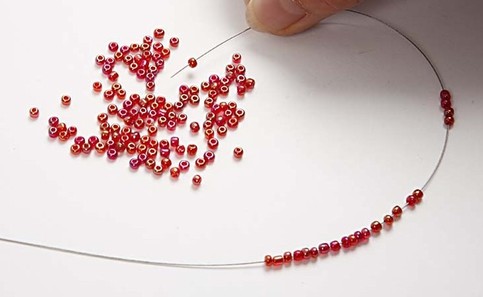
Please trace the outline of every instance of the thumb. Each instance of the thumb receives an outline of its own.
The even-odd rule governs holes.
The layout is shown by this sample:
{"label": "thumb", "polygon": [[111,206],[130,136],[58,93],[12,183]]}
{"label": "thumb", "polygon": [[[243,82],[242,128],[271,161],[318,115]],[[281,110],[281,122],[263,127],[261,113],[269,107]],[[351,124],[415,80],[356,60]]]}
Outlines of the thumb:
{"label": "thumb", "polygon": [[279,35],[290,35],[301,32],[317,24],[323,19],[339,11],[353,7],[361,1],[359,0],[245,0],[247,7],[247,20],[251,27],[256,30],[267,32]]}

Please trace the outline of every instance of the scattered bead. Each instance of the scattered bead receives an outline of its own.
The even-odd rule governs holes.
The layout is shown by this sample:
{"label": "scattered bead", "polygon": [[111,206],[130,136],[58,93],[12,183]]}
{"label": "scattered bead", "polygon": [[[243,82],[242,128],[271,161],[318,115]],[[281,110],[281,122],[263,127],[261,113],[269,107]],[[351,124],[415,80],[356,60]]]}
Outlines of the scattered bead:
{"label": "scattered bead", "polygon": [[193,185],[198,186],[201,184],[202,180],[201,176],[199,175],[195,175],[192,180],[193,181]]}
{"label": "scattered bead", "polygon": [[197,67],[198,63],[196,59],[194,58],[190,58],[188,61],[188,63],[189,67],[193,68]]}
{"label": "scattered bead", "polygon": [[35,119],[37,119],[39,116],[39,109],[36,107],[32,107],[29,111],[30,118]]}
{"label": "scattered bead", "polygon": [[234,157],[238,159],[241,159],[243,156],[244,152],[243,148],[240,147],[236,147],[234,150]]}

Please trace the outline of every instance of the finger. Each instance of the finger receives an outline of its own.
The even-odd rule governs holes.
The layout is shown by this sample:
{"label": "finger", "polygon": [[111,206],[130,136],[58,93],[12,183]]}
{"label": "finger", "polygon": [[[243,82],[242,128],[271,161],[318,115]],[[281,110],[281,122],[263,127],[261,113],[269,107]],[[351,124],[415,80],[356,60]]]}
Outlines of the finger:
{"label": "finger", "polygon": [[247,20],[252,28],[261,31],[268,32],[279,35],[290,35],[301,32],[315,25],[325,18],[339,11],[350,8],[358,4],[361,0],[248,0],[244,0],[247,4]]}

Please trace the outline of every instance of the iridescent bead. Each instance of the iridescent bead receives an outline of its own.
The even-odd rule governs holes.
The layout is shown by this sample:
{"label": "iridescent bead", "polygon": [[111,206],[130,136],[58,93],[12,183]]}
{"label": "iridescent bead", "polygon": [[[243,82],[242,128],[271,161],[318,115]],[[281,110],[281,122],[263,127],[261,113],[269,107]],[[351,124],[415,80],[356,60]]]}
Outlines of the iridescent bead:
{"label": "iridescent bead", "polygon": [[372,232],[377,233],[378,233],[382,230],[382,226],[383,227],[381,223],[377,221],[375,221],[371,224],[371,228]]}
{"label": "iridescent bead", "polygon": [[170,169],[170,174],[172,178],[178,178],[180,175],[180,169],[176,167],[174,167]]}
{"label": "iridescent bead", "polygon": [[179,169],[184,172],[184,171],[188,171],[190,167],[190,165],[189,161],[185,160],[183,160],[179,162]]}
{"label": "iridescent bead", "polygon": [[39,117],[39,109],[35,107],[32,107],[29,111],[30,118],[35,119]]}
{"label": "iridescent bead", "polygon": [[199,175],[195,175],[192,180],[193,184],[193,185],[198,186],[200,185],[202,181],[202,177]]}

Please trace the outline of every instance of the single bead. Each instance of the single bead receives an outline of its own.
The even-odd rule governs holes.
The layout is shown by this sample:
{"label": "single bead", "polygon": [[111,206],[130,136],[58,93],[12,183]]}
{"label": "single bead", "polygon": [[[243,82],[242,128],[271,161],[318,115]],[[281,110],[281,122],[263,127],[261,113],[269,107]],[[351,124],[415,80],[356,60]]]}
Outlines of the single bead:
{"label": "single bead", "polygon": [[70,126],[67,130],[70,136],[72,137],[76,136],[77,132],[77,127],[73,126]]}
{"label": "single bead", "polygon": [[351,243],[350,242],[349,237],[345,236],[343,238],[342,236],[341,243],[342,247],[346,249],[351,247]]}
{"label": "single bead", "polygon": [[190,58],[188,61],[188,63],[189,67],[193,68],[197,67],[198,63],[196,59],[194,58]]}
{"label": "single bead", "polygon": [[76,138],[75,136],[74,143],[79,145],[82,146],[85,142],[86,144],[86,142],[85,138],[81,136],[77,136]]}
{"label": "single bead", "polygon": [[213,129],[209,128],[211,129],[206,129],[205,132],[205,137],[206,139],[210,139],[213,138],[215,133]]}
{"label": "single bead", "polygon": [[171,166],[172,165],[172,161],[171,160],[167,158],[163,158],[161,161],[161,165],[164,170],[168,170]]}
{"label": "single bead", "polygon": [[312,258],[316,258],[320,255],[319,254],[318,248],[314,247],[310,249],[310,255]]}
{"label": "single bead", "polygon": [[118,153],[116,149],[115,149],[112,148],[107,150],[107,155],[108,159],[113,161],[117,159],[118,155]]}
{"label": "single bead", "polygon": [[171,147],[176,148],[178,146],[179,146],[180,141],[179,138],[180,137],[177,137],[173,136],[172,138],[171,136],[170,143]]}
{"label": "single bead", "polygon": [[58,132],[67,131],[67,125],[64,123],[60,123],[57,125],[57,129],[60,131]]}
{"label": "single bead", "polygon": [[106,152],[107,148],[107,147],[104,142],[100,142],[96,144],[95,148],[96,152],[100,154],[104,154]]}
{"label": "single bead", "polygon": [[238,127],[239,121],[236,117],[233,117],[229,119],[227,123],[228,127],[234,129]]}
{"label": "single bead", "polygon": [[156,28],[154,31],[153,36],[154,34],[154,38],[159,39],[160,39],[164,38],[165,32],[164,30],[160,28]]}
{"label": "single bead", "polygon": [[283,256],[280,255],[278,256],[273,257],[273,266],[277,267],[283,265],[284,261]]}
{"label": "single bead", "polygon": [[192,133],[198,133],[200,129],[200,126],[198,122],[192,122],[190,125],[190,129]]}
{"label": "single bead", "polygon": [[82,146],[82,152],[85,154],[90,154],[93,148],[89,143],[84,143]]}
{"label": "single bead", "polygon": [[126,152],[130,155],[132,155],[136,153],[136,144],[132,142],[129,142],[126,146]]}
{"label": "single bead", "polygon": [[101,55],[97,55],[99,56],[96,56],[96,63],[99,67],[100,66],[104,65],[106,58],[105,60],[105,56]]}
{"label": "single bead", "polygon": [[392,210],[392,212],[393,216],[397,218],[400,217],[401,217],[401,216],[403,212],[402,208],[398,206],[395,206]]}
{"label": "single bead", "polygon": [[412,195],[411,195],[406,198],[406,202],[408,205],[412,207],[416,205],[416,198]]}
{"label": "single bead", "polygon": [[211,129],[213,128],[214,124],[211,120],[206,120],[203,124],[203,128],[204,130]]}
{"label": "single bead", "polygon": [[247,78],[245,84],[245,85],[248,91],[249,90],[253,90],[255,86],[255,80],[251,78]]}
{"label": "single bead", "polygon": [[180,175],[180,169],[178,167],[174,167],[170,169],[170,174],[172,178],[178,178]]}
{"label": "single bead", "polygon": [[185,160],[183,160],[179,162],[179,169],[183,172],[188,171],[190,167],[190,165],[189,161]]}
{"label": "single bead", "polygon": [[196,167],[200,169],[204,169],[206,166],[207,161],[203,158],[199,158],[197,159],[196,159],[195,163]]}
{"label": "single bead", "polygon": [[304,248],[300,251],[302,251],[304,258],[305,259],[309,259],[310,257],[310,249],[308,248]]}
{"label": "single bead", "polygon": [[237,53],[233,54],[232,58],[232,62],[235,64],[239,64],[240,63],[242,58],[241,54]]}
{"label": "single bead", "polygon": [[382,225],[379,221],[375,221],[371,224],[371,228],[372,232],[377,233],[379,233],[382,229]]}
{"label": "single bead", "polygon": [[226,136],[226,135],[228,131],[226,127],[225,126],[221,126],[217,128],[217,132],[220,137],[222,137]]}
{"label": "single bead", "polygon": [[243,148],[240,147],[236,147],[234,150],[234,157],[238,159],[241,159],[243,156],[244,152]]}
{"label": "single bead", "polygon": [[162,174],[164,171],[163,167],[159,165],[156,165],[153,169],[153,173],[158,176],[162,175]]}
{"label": "single bead", "polygon": [[451,100],[451,94],[448,90],[444,89],[440,92],[440,96],[441,100]]}
{"label": "single bead", "polygon": [[284,263],[288,263],[292,262],[293,259],[292,254],[291,252],[285,252],[283,256]]}
{"label": "single bead", "polygon": [[237,94],[240,96],[244,96],[246,92],[246,87],[244,85],[241,85],[237,86]]}
{"label": "single bead", "polygon": [[123,89],[121,89],[116,92],[118,99],[123,100],[126,98],[126,94],[127,94],[125,90]]}
{"label": "single bead", "polygon": [[341,249],[341,245],[340,244],[338,241],[333,241],[330,243],[330,247],[331,251],[336,252],[337,252]]}
{"label": "single bead", "polygon": [[113,66],[110,64],[104,64],[102,67],[102,71],[105,75],[109,75],[113,70]]}
{"label": "single bead", "polygon": [[104,99],[108,101],[112,101],[114,99],[115,93],[113,90],[108,90],[104,91]]}
{"label": "single bead", "polygon": [[[164,60],[168,59],[170,57],[171,51],[169,48],[164,48],[161,50],[161,54]],[[158,68],[159,67],[161,66],[157,64]]]}
{"label": "single bead", "polygon": [[77,144],[72,144],[70,148],[71,153],[76,156],[80,154],[81,152],[81,146]]}
{"label": "single bead", "polygon": [[422,190],[421,190],[418,189],[414,190],[412,195],[415,197],[416,201],[416,203],[420,203],[422,201],[424,194]]}
{"label": "single bead", "polygon": [[59,133],[58,137],[60,141],[64,142],[69,140],[70,136],[68,132],[69,131],[63,131],[59,132]]}
{"label": "single bead", "polygon": [[176,125],[177,127],[176,121],[172,120],[169,120],[166,125],[167,129],[170,131],[175,131],[176,129]]}
{"label": "single bead", "polygon": [[169,158],[171,151],[168,149],[161,149],[159,153],[160,153],[160,155],[164,158]]}
{"label": "single bead", "polygon": [[186,122],[188,118],[186,114],[181,113],[181,115],[180,113],[177,117],[177,123],[180,125],[184,125]]}
{"label": "single bead", "polygon": [[150,158],[148,158],[145,163],[145,165],[146,169],[151,170],[153,170],[156,165],[156,164],[155,160],[154,160]]}
{"label": "single bead", "polygon": [[32,107],[29,111],[30,118],[35,119],[37,119],[39,116],[39,109],[36,107]]}
{"label": "single bead", "polygon": [[202,177],[199,175],[195,175],[192,180],[193,184],[193,185],[198,186],[200,185],[202,181]]}
{"label": "single bead", "polygon": [[364,241],[365,240],[369,239],[371,236],[371,231],[367,228],[363,228],[361,231]]}
{"label": "single bead", "polygon": [[112,71],[108,76],[108,79],[112,82],[116,82],[119,77],[119,75],[116,71]]}
{"label": "single bead", "polygon": [[174,48],[178,47],[179,45],[179,38],[175,37],[171,37],[173,38],[170,38],[170,46]]}
{"label": "single bead", "polygon": [[441,100],[441,108],[444,109],[448,109],[452,107],[452,105],[451,100],[443,99],[445,100]]}
{"label": "single bead", "polygon": [[453,126],[455,122],[455,118],[452,116],[446,116],[444,120],[445,125],[449,126],[447,127],[451,127]]}
{"label": "single bead", "polygon": [[117,105],[113,104],[109,104],[107,108],[107,113],[110,115],[116,115],[118,113],[118,109]]}
{"label": "single bead", "polygon": [[268,255],[266,255],[264,259],[264,262],[267,267],[268,267],[272,266],[273,262],[273,260],[272,256]]}
{"label": "single bead", "polygon": [[49,125],[49,126],[53,127],[57,127],[60,121],[58,117],[52,116],[54,117],[50,117],[48,121]]}
{"label": "single bead", "polygon": [[187,152],[188,156],[196,156],[198,149],[197,145],[191,144],[187,146]]}
{"label": "single bead", "polygon": [[109,51],[114,52],[116,52],[119,48],[119,47],[118,43],[114,42],[110,42],[108,46]]}
{"label": "single bead", "polygon": [[96,136],[92,136],[88,138],[87,142],[93,147],[95,147],[96,144],[100,141],[98,137]]}
{"label": "single bead", "polygon": [[454,112],[455,112],[453,108],[447,108],[449,109],[445,109],[444,112],[444,116],[447,117],[452,117],[454,116]]}
{"label": "single bead", "polygon": [[148,130],[148,134],[151,136],[155,136],[156,135],[158,130],[156,126],[149,126]]}
{"label": "single bead", "polygon": [[218,148],[219,144],[219,143],[218,139],[214,138],[210,138],[208,141],[208,147],[213,150],[216,150]]}
{"label": "single bead", "polygon": [[302,251],[301,250],[298,250],[294,251],[293,255],[293,259],[297,262],[303,261],[304,259],[304,255]]}
{"label": "single bead", "polygon": [[330,251],[330,247],[328,243],[324,243],[320,244],[318,248],[319,250],[319,254],[324,255],[328,254]]}
{"label": "single bead", "polygon": [[211,151],[207,151],[207,153],[206,151],[203,157],[207,163],[211,163],[214,162],[215,158],[215,154]]}
{"label": "single bead", "polygon": [[357,237],[353,234],[352,234],[348,236],[351,247],[353,247],[357,246],[357,245],[359,241]]}
{"label": "single bead", "polygon": [[388,226],[392,226],[393,222],[394,222],[394,218],[390,215],[386,215],[384,218],[384,223]]}
{"label": "single bead", "polygon": [[355,233],[354,231],[354,236],[357,240],[357,242],[360,242],[364,240],[364,236],[363,238],[362,232],[358,231],[356,231]]}
{"label": "single bead", "polygon": [[108,114],[104,113],[102,113],[98,115],[97,118],[98,122],[101,123],[105,123],[107,122],[109,117]]}
{"label": "single bead", "polygon": [[237,109],[235,112],[235,116],[240,120],[244,118],[245,116],[245,111],[242,109]]}
{"label": "single bead", "polygon": [[186,147],[184,145],[180,145],[175,149],[176,153],[180,156],[183,156],[184,155],[186,151]]}

